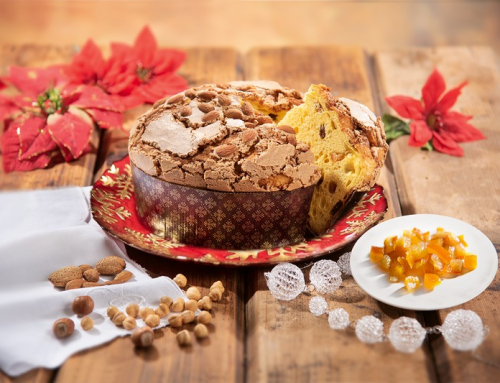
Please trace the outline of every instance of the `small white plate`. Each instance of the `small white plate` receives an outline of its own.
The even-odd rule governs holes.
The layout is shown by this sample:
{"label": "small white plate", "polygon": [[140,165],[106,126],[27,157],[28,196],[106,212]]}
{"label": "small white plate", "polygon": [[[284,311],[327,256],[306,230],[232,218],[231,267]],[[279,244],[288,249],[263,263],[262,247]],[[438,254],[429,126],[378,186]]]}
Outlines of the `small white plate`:
{"label": "small white plate", "polygon": [[[352,250],[350,262],[352,274],[355,280],[363,290],[377,300],[396,307],[413,310],[437,310],[460,305],[476,297],[488,287],[494,278],[498,269],[498,259],[496,251],[492,243],[481,231],[467,223],[454,218],[444,216],[427,214],[418,214],[399,217],[384,222],[367,231],[356,243]],[[450,231],[457,235],[464,234],[464,238],[468,245],[467,251],[477,255],[477,268],[469,273],[450,279],[443,279],[441,284],[432,291],[427,290],[423,286],[412,293],[407,293],[403,283],[392,283],[388,281],[388,275],[380,270],[377,265],[370,261],[369,254],[371,246],[383,246],[383,242],[386,237],[395,235],[402,236],[404,228],[410,230],[415,227],[423,231],[435,232],[437,227],[443,227],[446,231]]]}

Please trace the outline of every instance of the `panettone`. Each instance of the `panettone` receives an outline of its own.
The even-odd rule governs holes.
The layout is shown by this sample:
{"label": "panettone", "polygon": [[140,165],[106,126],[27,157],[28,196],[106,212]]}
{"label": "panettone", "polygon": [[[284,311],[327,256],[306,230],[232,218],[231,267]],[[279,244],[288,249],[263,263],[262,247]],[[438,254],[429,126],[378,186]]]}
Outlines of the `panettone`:
{"label": "panettone", "polygon": [[385,138],[385,134],[382,122],[365,106],[349,99],[333,97],[329,88],[323,85],[311,85],[310,89],[304,96],[304,103],[288,111],[280,123],[286,125],[292,126],[296,132],[297,141],[307,144],[315,156],[315,164],[321,169],[322,177],[316,186],[314,192],[309,215],[309,227],[316,235],[325,232],[345,204],[355,192],[369,190],[374,184],[384,163],[388,148]]}

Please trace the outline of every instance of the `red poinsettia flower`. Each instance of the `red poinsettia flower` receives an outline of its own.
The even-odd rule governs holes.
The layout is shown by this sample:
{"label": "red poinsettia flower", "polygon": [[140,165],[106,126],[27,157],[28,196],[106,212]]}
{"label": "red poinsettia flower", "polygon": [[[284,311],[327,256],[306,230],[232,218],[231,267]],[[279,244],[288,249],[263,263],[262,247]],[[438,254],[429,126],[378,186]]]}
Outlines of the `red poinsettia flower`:
{"label": "red poinsettia flower", "polygon": [[102,128],[121,128],[122,111],[112,98],[98,87],[84,86],[69,90],[66,86],[67,80],[60,66],[53,66],[43,69],[11,67],[9,76],[1,79],[20,93],[13,96],[0,95],[0,122],[3,121],[5,126],[1,144],[4,170],[8,172],[17,170],[21,171],[47,167],[50,163],[64,160],[68,161],[78,158],[90,149],[90,141],[94,122]]}
{"label": "red poinsettia flower", "polygon": [[455,103],[467,81],[445,93],[446,85],[443,77],[436,68],[430,76],[422,89],[422,101],[406,96],[397,96],[387,97],[386,101],[401,117],[411,119],[410,126],[410,137],[408,141],[409,146],[421,147],[430,142],[435,149],[441,152],[456,156],[463,156],[463,150],[457,143],[462,142],[469,142],[486,138],[480,131],[468,122],[473,117],[449,110]]}
{"label": "red poinsettia flower", "polygon": [[111,59],[116,61],[131,63],[135,77],[135,86],[127,100],[125,101],[127,104],[138,105],[144,103],[153,103],[167,95],[175,94],[187,88],[187,81],[182,77],[175,73],[185,60],[186,56],[185,52],[173,49],[159,49],[156,40],[149,27],[145,27],[138,35],[133,46],[120,43],[113,43]]}

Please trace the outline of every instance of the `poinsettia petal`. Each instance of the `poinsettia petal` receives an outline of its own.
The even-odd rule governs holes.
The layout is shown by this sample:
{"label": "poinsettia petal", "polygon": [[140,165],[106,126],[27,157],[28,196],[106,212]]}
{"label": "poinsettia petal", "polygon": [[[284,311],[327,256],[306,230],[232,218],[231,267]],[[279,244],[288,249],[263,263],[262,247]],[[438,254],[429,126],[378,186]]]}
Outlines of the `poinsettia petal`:
{"label": "poinsettia petal", "polygon": [[426,144],[432,137],[432,132],[428,126],[425,121],[419,120],[415,120],[410,123],[410,136],[408,142],[409,145],[415,147],[420,147]]}
{"label": "poinsettia petal", "polygon": [[122,111],[122,106],[115,102],[114,98],[106,93],[100,88],[95,86],[84,86],[79,89],[81,93],[79,98],[70,105],[72,105],[83,109],[90,108],[96,108],[104,110],[108,110],[118,112]]}
{"label": "poinsettia petal", "polygon": [[119,97],[119,100],[121,104],[124,108],[128,110],[146,103],[146,102],[141,95],[137,93],[137,91],[133,90],[136,92],[126,96]]}
{"label": "poinsettia petal", "polygon": [[155,64],[153,70],[154,75],[159,75],[167,73],[172,73],[176,71],[182,64],[186,58],[186,53],[182,51],[174,49],[159,49],[155,57]]}
{"label": "poinsettia petal", "polygon": [[154,62],[155,54],[157,50],[157,44],[156,39],[153,34],[149,26],[145,26],[141,31],[137,37],[133,46],[133,50],[137,57],[138,62],[142,67],[146,68],[150,68],[154,66]]}
{"label": "poinsettia petal", "polygon": [[141,97],[144,103],[153,103],[162,98],[168,95],[176,94],[186,89],[188,83],[184,78],[176,74],[168,74],[155,77],[150,81],[145,83],[133,90],[132,94]]}
{"label": "poinsettia petal", "polygon": [[433,131],[433,145],[436,150],[440,152],[455,156],[462,157],[464,154],[463,149],[459,146],[457,142],[452,139],[446,132],[439,132]]}
{"label": "poinsettia petal", "polygon": [[89,39],[82,48],[80,52],[73,56],[71,63],[64,68],[65,72],[70,78],[73,83],[80,84],[94,85],[99,79],[103,77],[106,63],[103,57],[101,49],[95,44],[93,40]]}
{"label": "poinsettia petal", "polygon": [[463,82],[463,83],[445,93],[441,99],[438,103],[436,108],[442,113],[444,113],[450,109],[455,103],[457,99],[461,93],[461,89],[466,85],[467,85],[467,82]]}
{"label": "poinsettia petal", "polygon": [[123,114],[118,112],[108,111],[97,109],[87,109],[87,111],[92,117],[95,122],[100,128],[107,129],[121,129],[123,122]]}
{"label": "poinsettia petal", "polygon": [[48,153],[57,150],[57,146],[46,129],[46,122],[45,118],[33,117],[25,121],[21,127],[14,120],[14,125],[10,125],[11,129],[14,128],[18,130],[20,142],[20,153],[19,160],[30,160],[42,154]]}
{"label": "poinsettia petal", "polygon": [[424,119],[423,108],[421,102],[413,98],[406,96],[392,96],[385,98],[386,102],[398,113],[398,115],[404,118],[415,119]]}
{"label": "poinsettia petal", "polygon": [[446,131],[446,132],[451,138],[457,142],[470,142],[486,138],[483,133],[472,125],[467,122],[472,118],[457,112],[450,111],[442,117],[443,125],[442,130]]}
{"label": "poinsettia petal", "polygon": [[22,92],[32,97],[36,97],[48,89],[60,86],[67,82],[65,75],[64,77],[62,66],[53,66],[45,68],[25,68],[14,66],[9,67],[9,74],[8,78],[9,82]]}
{"label": "poinsettia petal", "polygon": [[7,118],[11,117],[14,113],[20,110],[18,106],[16,104],[11,97],[1,94],[0,95],[0,122],[1,122]]}
{"label": "poinsettia petal", "polygon": [[439,98],[445,90],[446,85],[443,77],[439,71],[435,68],[427,80],[422,90],[422,98],[424,103],[426,115],[433,110],[437,103]]}
{"label": "poinsettia petal", "polygon": [[54,114],[48,117],[47,124],[48,130],[53,139],[65,154],[66,160],[79,158],[82,154],[90,141],[92,132],[92,124],[80,117],[72,113],[66,113],[62,115]]}
{"label": "poinsettia petal", "polygon": [[136,75],[135,70],[136,65],[131,59],[119,59],[115,57],[111,57],[107,63],[105,74],[99,84],[110,94],[128,95],[139,82]]}

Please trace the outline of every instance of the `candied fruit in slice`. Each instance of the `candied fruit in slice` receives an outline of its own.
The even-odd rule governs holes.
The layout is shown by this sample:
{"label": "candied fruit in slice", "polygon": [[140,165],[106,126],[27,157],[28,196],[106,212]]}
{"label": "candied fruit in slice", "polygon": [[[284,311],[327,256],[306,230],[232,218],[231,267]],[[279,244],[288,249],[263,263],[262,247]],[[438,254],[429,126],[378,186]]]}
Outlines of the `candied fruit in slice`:
{"label": "candied fruit in slice", "polygon": [[393,277],[398,279],[398,281],[403,281],[406,276],[404,268],[399,262],[392,262],[390,267],[389,274],[390,277]]}
{"label": "candied fruit in slice", "polygon": [[371,261],[374,263],[378,263],[383,258],[384,254],[384,248],[380,247],[372,246],[370,252],[369,256]]}
{"label": "candied fruit in slice", "polygon": [[443,238],[431,238],[431,239],[428,244],[435,244],[441,246],[443,245]]}
{"label": "candied fruit in slice", "polygon": [[472,255],[466,255],[465,254],[463,267],[466,269],[473,270],[477,267],[477,257],[478,256],[470,254]]}
{"label": "candied fruit in slice", "polygon": [[443,238],[443,244],[446,246],[454,246],[461,242],[460,241],[459,238],[452,233],[451,232],[447,232],[447,236]]}
{"label": "candied fruit in slice", "polygon": [[391,258],[386,254],[384,254],[384,255],[380,261],[379,263],[379,267],[384,271],[389,271],[391,264]]}
{"label": "candied fruit in slice", "polygon": [[439,232],[444,232],[445,230],[445,229],[441,227],[437,227],[436,231]]}
{"label": "candied fruit in slice", "polygon": [[438,271],[442,271],[444,267],[444,265],[436,254],[432,254],[430,257],[430,264],[432,264],[434,268],[434,270]]}
{"label": "candied fruit in slice", "polygon": [[411,245],[411,239],[408,237],[402,236],[397,239],[395,245],[395,250],[398,251],[402,251],[406,252],[409,248]]}
{"label": "candied fruit in slice", "polygon": [[412,256],[414,260],[419,260],[423,258],[426,258],[429,254],[426,248],[426,244],[424,242],[420,242],[417,244],[412,244],[408,250],[406,255],[410,255]]}
{"label": "candied fruit in slice", "polygon": [[414,276],[409,276],[404,279],[404,283],[405,287],[408,292],[412,292],[417,289],[420,285],[420,282],[418,277]]}
{"label": "candied fruit in slice", "polygon": [[387,237],[384,241],[384,251],[387,255],[388,254],[395,250],[395,243],[397,239],[397,236],[390,236],[392,237]]}
{"label": "candied fruit in slice", "polygon": [[450,254],[444,247],[434,243],[431,241],[427,246],[427,250],[429,253],[437,255],[446,265],[450,262],[451,258]]}
{"label": "candied fruit in slice", "polygon": [[430,232],[426,232],[422,234],[422,238],[424,242],[428,242],[430,239]]}
{"label": "candied fruit in slice", "polygon": [[462,272],[463,264],[464,261],[460,259],[452,259],[449,264],[450,273],[451,272],[457,274]]}
{"label": "candied fruit in slice", "polygon": [[407,230],[403,230],[403,236],[406,237],[411,238],[411,231]]}
{"label": "candied fruit in slice", "polygon": [[460,242],[464,247],[468,247],[468,245],[464,238],[464,235],[462,234],[458,236],[458,238]]}
{"label": "candied fruit in slice", "polygon": [[441,284],[441,280],[438,275],[431,273],[426,273],[424,276],[424,287],[429,290],[433,290],[437,285]]}
{"label": "candied fruit in slice", "polygon": [[455,250],[454,252],[455,258],[460,259],[464,259],[464,258],[467,254],[464,245],[460,244],[458,244],[455,246]]}

